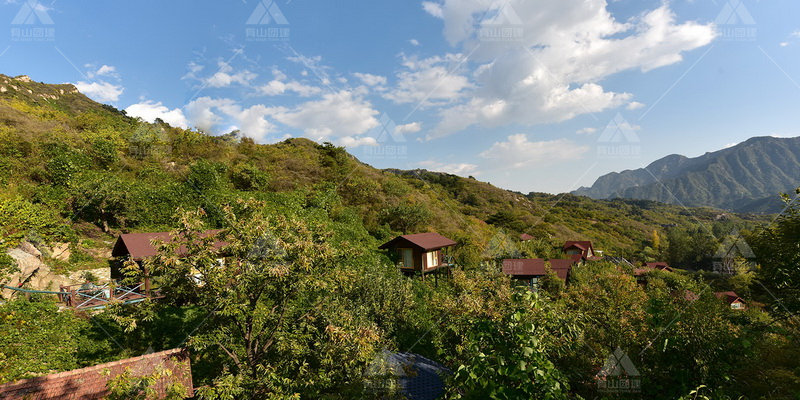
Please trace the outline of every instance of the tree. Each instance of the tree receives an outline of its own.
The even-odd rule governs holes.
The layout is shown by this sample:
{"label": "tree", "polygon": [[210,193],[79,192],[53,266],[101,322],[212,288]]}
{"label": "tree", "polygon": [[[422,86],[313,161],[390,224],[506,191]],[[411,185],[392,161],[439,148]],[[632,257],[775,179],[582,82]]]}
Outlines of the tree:
{"label": "tree", "polygon": [[[219,238],[228,244],[221,251],[227,256],[221,265],[212,238],[203,236],[202,212],[180,212],[180,227],[173,234],[181,240],[163,244],[150,266],[152,273],[160,276],[160,283],[167,302],[197,304],[209,312],[208,318],[189,339],[188,345],[208,361],[219,360],[218,372],[198,393],[202,399],[283,397],[301,393],[313,398],[330,391],[347,393],[357,383],[360,369],[372,356],[381,338],[381,330],[369,317],[368,309],[376,304],[370,299],[356,300],[349,287],[361,287],[355,270],[347,266],[356,264],[357,250],[345,244],[332,245],[334,233],[318,220],[271,215],[263,203],[252,201],[241,201],[234,206],[222,209],[225,219],[236,225],[222,232]],[[175,255],[180,244],[187,248],[187,256],[180,258]]]}
{"label": "tree", "polygon": [[423,205],[415,204],[401,204],[384,210],[383,211],[383,221],[391,226],[392,229],[398,230],[404,233],[408,233],[417,228],[422,224],[430,219],[431,215],[430,211]]}
{"label": "tree", "polygon": [[[800,268],[796,267],[800,264],[800,203],[791,200],[786,194],[782,196],[787,205],[787,209],[776,219],[774,223],[748,238],[748,242],[757,257],[759,264],[757,277],[765,283],[776,297],[775,311],[781,312],[787,309],[791,314],[800,311]],[[800,194],[800,187],[796,192]]]}
{"label": "tree", "polygon": [[466,336],[464,347],[463,361],[457,368],[452,378],[449,397],[455,399],[557,399],[568,398],[569,388],[566,377],[560,372],[549,358],[546,343],[541,337],[547,334],[543,323],[536,319],[534,310],[548,307],[534,294],[526,289],[515,294],[514,303],[519,306],[513,309],[498,320],[480,319],[472,325]]}

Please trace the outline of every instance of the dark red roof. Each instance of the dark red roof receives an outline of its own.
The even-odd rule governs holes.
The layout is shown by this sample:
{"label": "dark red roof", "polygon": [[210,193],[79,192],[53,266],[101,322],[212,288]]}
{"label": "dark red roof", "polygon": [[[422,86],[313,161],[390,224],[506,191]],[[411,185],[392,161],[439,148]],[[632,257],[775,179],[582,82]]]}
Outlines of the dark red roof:
{"label": "dark red roof", "polygon": [[[150,243],[154,240],[158,240],[166,242],[170,242],[173,238],[169,232],[153,232],[151,233],[133,233],[120,235],[112,251],[112,257],[128,256],[135,261],[140,261],[146,258],[157,255],[157,248]],[[202,235],[207,236],[216,236],[222,230],[208,230]],[[221,241],[216,241],[213,246],[218,249],[228,244]],[[178,250],[179,255],[185,255],[187,251],[183,245]]]}
{"label": "dark red roof", "polygon": [[542,259],[505,259],[503,262],[503,273],[514,276],[542,276],[546,275],[545,261]]}
{"label": "dark red roof", "polygon": [[669,271],[673,271],[671,267],[665,262],[654,262],[650,263],[646,263],[647,268],[663,270]]}
{"label": "dark red roof", "polygon": [[717,292],[716,291],[715,296],[725,301],[729,304],[732,304],[738,301],[739,302],[743,303],[744,302],[735,292],[731,291],[726,291],[728,292]]}
{"label": "dark red roof", "polygon": [[437,233],[434,232],[424,233],[405,235],[399,236],[385,243],[378,248],[385,249],[401,247],[404,244],[408,244],[426,251],[436,250],[442,248],[456,245],[456,242]]}
{"label": "dark red roof", "polygon": [[561,279],[565,281],[567,280],[570,274],[573,267],[577,262],[576,260],[572,259],[550,259],[549,261],[552,271]]}
{"label": "dark red roof", "polygon": [[158,366],[171,370],[172,374],[157,381],[153,387],[161,398],[166,395],[166,390],[170,384],[176,382],[181,384],[186,388],[189,395],[193,395],[193,389],[189,353],[183,349],[173,349],[160,352],[70,371],[47,375],[0,385],[0,398],[7,400],[28,399],[35,400],[70,399],[91,400],[104,398],[109,394],[106,386],[109,381],[127,370],[135,377],[139,377],[152,374]]}
{"label": "dark red roof", "polygon": [[566,250],[572,247],[575,247],[580,249],[581,250],[585,250],[592,246],[590,241],[566,241],[563,247],[563,250]]}
{"label": "dark red roof", "polygon": [[522,241],[526,241],[534,239],[535,238],[531,235],[523,233],[523,234],[520,235],[520,240]]}

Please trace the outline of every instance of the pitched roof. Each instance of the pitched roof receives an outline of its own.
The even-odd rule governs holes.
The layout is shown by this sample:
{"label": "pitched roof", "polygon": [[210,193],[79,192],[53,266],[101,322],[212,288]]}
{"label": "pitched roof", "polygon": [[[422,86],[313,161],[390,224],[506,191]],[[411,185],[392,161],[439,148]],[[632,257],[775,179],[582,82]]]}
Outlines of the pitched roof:
{"label": "pitched roof", "polygon": [[728,292],[715,292],[715,296],[725,301],[729,304],[732,304],[738,301],[739,302],[744,303],[744,300],[739,297],[735,292],[731,291],[726,291]]}
{"label": "pitched roof", "polygon": [[665,262],[652,262],[650,263],[646,263],[646,267],[648,268],[672,271],[672,268]]}
{"label": "pitched roof", "polygon": [[565,281],[567,280],[570,274],[573,267],[577,262],[576,260],[572,259],[550,259],[549,261],[552,271],[561,279]]}
{"label": "pitched roof", "polygon": [[531,235],[523,233],[523,234],[520,235],[520,240],[522,241],[526,241],[534,239],[535,238]]}
{"label": "pitched roof", "polygon": [[581,250],[585,250],[591,247],[592,247],[592,245],[591,241],[566,241],[563,247],[563,250],[565,250],[572,247],[576,247],[580,249]]}
{"label": "pitched roof", "polygon": [[503,262],[503,273],[514,276],[542,276],[546,275],[545,261],[542,259],[505,259]]}
{"label": "pitched roof", "polygon": [[[158,240],[168,242],[172,241],[172,235],[168,232],[153,232],[151,233],[139,233],[121,234],[117,240],[112,251],[112,257],[128,256],[135,261],[140,261],[146,258],[157,255],[157,248],[150,243],[154,240]],[[210,236],[215,236],[222,230],[209,230],[203,233],[203,237]],[[219,240],[214,242],[214,247],[218,249],[228,244]],[[184,255],[187,253],[186,247],[182,245],[178,249],[178,255]]]}
{"label": "pitched roof", "polygon": [[0,398],[8,400],[26,399],[45,400],[66,398],[71,399],[91,400],[104,398],[109,394],[106,388],[107,382],[129,369],[132,376],[138,377],[152,374],[159,365],[172,371],[172,375],[159,379],[154,386],[161,399],[166,394],[166,390],[170,383],[176,382],[182,384],[191,396],[193,390],[189,354],[185,349],[173,349],[164,351],[74,370],[27,379],[0,385]]}
{"label": "pitched roof", "polygon": [[433,232],[427,232],[429,233],[424,233],[405,235],[399,236],[385,243],[378,248],[382,249],[395,248],[404,243],[407,243],[426,251],[436,250],[444,247],[453,246],[457,244],[456,242],[437,233]]}

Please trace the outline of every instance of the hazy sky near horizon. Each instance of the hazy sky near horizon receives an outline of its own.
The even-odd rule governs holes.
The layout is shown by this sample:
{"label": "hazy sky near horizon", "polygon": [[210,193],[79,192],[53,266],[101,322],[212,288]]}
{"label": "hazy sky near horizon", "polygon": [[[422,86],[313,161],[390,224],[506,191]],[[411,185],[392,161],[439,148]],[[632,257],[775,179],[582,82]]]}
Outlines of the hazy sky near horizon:
{"label": "hazy sky near horizon", "polygon": [[475,177],[510,190],[559,193],[590,185],[604,173],[642,167],[667,154],[702,155],[756,136],[798,136],[800,84],[800,2],[719,0],[667,1],[601,0],[439,0],[323,1],[319,0],[237,1],[69,1],[3,0],[1,24],[7,24],[0,50],[1,74],[24,75],[46,83],[73,83],[86,95],[149,121],[160,118],[172,124],[222,135],[235,129],[263,144],[295,136],[344,146],[359,159],[378,168],[424,168]]}

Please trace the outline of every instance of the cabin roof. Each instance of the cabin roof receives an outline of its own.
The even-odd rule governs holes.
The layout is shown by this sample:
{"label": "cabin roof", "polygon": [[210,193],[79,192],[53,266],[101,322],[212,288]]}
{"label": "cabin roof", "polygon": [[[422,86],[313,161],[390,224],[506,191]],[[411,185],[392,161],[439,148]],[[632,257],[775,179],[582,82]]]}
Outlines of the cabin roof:
{"label": "cabin roof", "polygon": [[411,245],[426,251],[436,250],[442,248],[456,245],[456,242],[435,232],[430,232],[426,233],[422,233],[398,236],[378,247],[381,249],[385,249],[401,247],[404,245]]}
{"label": "cabin roof", "polygon": [[591,241],[566,241],[563,247],[563,251],[573,247],[579,248],[580,250],[584,251],[590,248],[593,248],[592,243]]}
{"label": "cabin roof", "polygon": [[505,259],[503,262],[503,273],[514,276],[542,276],[546,275],[545,261],[542,259]]}
{"label": "cabin roof", "polygon": [[535,238],[531,235],[523,233],[523,234],[520,235],[520,240],[522,241],[526,241],[534,239]]}
{"label": "cabin roof", "polygon": [[739,297],[735,292],[731,291],[727,291],[725,292],[715,292],[715,296],[725,301],[729,304],[732,304],[738,301],[739,302],[743,303],[745,301]]}
{"label": "cabin roof", "polygon": [[672,268],[665,262],[649,262],[651,263],[646,263],[646,268],[660,269],[672,271]]}
{"label": "cabin roof", "polygon": [[[128,370],[134,378],[151,374],[156,371],[159,366],[170,369],[173,373],[168,377],[160,378],[154,386],[160,399],[166,394],[170,383],[180,383],[186,388],[188,393],[193,393],[189,353],[183,349],[174,349],[164,351],[74,370],[26,379],[0,385],[0,398],[7,399],[39,399],[43,400],[67,398],[74,399],[100,399],[110,395],[107,386],[108,381]],[[103,374],[107,370],[109,374]]]}
{"label": "cabin roof", "polygon": [[[150,242],[157,240],[168,242],[172,241],[172,235],[168,232],[152,232],[150,233],[139,233],[121,234],[114,245],[112,252],[113,257],[129,256],[132,260],[141,261],[149,257],[157,255],[157,248]],[[221,230],[209,230],[202,233],[202,237],[215,236],[221,232]],[[218,240],[213,244],[217,250],[228,244]],[[183,245],[178,248],[178,255],[184,255],[188,252]]]}
{"label": "cabin roof", "polygon": [[551,268],[556,275],[563,280],[566,281],[570,273],[572,268],[579,260],[571,259],[550,259],[549,262]]}

